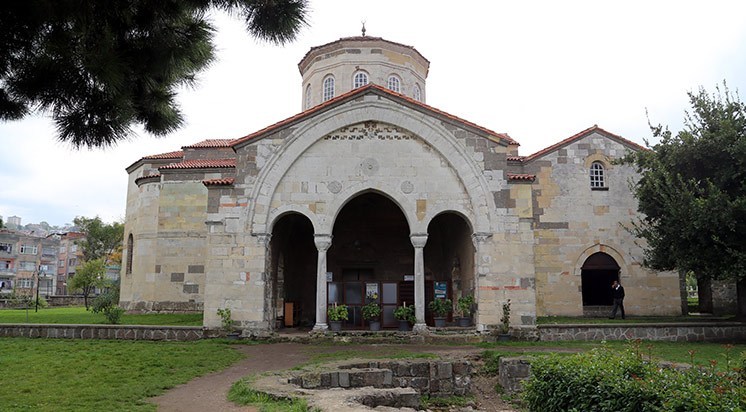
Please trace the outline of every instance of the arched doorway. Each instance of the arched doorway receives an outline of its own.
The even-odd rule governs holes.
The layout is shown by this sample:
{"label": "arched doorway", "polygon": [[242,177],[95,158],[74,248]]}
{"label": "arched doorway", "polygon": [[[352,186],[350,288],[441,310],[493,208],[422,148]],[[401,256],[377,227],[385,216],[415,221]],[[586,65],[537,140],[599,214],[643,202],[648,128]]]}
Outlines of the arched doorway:
{"label": "arched doorway", "polygon": [[388,198],[376,192],[366,192],[352,199],[341,209],[334,223],[332,243],[327,255],[327,279],[332,279],[327,285],[328,306],[336,303],[348,305],[349,320],[345,324],[345,328],[365,327],[361,312],[362,305],[374,300],[382,305],[383,312],[381,321],[383,327],[395,327],[397,323],[393,316],[394,309],[403,303],[414,305],[413,258],[413,250],[408,223],[400,208]]}
{"label": "arched doorway", "polygon": [[612,282],[619,279],[619,274],[620,268],[614,258],[607,254],[602,252],[597,252],[588,257],[585,261],[581,269],[582,294],[583,306],[610,306],[613,302],[611,286]]}
{"label": "arched doorway", "polygon": [[[428,226],[428,240],[424,250],[425,272],[425,302],[427,308],[427,304],[437,297],[445,297],[452,300],[454,304],[459,297],[469,295],[474,295],[474,248],[471,228],[462,216],[452,212],[447,212],[436,216]],[[432,313],[426,309],[426,319],[428,324],[432,326]]]}
{"label": "arched doorway", "polygon": [[308,218],[300,214],[292,213],[281,217],[274,226],[270,243],[271,257],[271,278],[273,282],[271,310],[276,314],[272,317],[286,327],[299,326],[309,327],[314,325],[315,319],[316,295],[316,275],[317,253],[313,238],[314,232],[312,224]]}

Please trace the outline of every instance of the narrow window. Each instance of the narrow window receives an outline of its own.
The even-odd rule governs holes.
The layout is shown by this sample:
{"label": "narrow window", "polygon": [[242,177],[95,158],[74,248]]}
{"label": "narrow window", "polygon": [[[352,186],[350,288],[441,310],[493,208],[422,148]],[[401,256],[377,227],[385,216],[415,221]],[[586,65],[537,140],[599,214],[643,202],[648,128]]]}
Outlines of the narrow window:
{"label": "narrow window", "polygon": [[590,168],[590,185],[592,189],[602,188],[606,188],[604,166],[599,162],[593,162]]}
{"label": "narrow window", "polygon": [[127,246],[126,269],[126,274],[131,274],[132,272],[133,254],[134,247],[133,242],[133,237],[131,233],[128,235]]}
{"label": "narrow window", "polygon": [[358,88],[364,86],[368,84],[368,74],[364,72],[360,71],[355,74],[353,80],[353,88]]}
{"label": "narrow window", "polygon": [[335,89],[335,82],[334,77],[329,76],[324,79],[323,84],[323,101],[327,101],[334,97]]}
{"label": "narrow window", "polygon": [[413,89],[413,98],[418,101],[422,101],[421,97],[421,93],[420,86],[417,84],[416,83]]}
{"label": "narrow window", "polygon": [[388,78],[388,88],[393,91],[397,93],[401,93],[400,83],[401,83],[399,78],[393,75]]}
{"label": "narrow window", "polygon": [[311,84],[307,85],[305,93],[305,109],[309,109],[311,106]]}

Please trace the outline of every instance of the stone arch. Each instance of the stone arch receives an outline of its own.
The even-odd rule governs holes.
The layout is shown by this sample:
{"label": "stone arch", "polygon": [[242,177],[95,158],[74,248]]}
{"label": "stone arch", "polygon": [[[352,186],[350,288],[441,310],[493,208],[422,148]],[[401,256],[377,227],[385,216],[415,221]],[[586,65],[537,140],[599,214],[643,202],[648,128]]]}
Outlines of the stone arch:
{"label": "stone arch", "polygon": [[[388,123],[407,130],[418,136],[443,157],[453,169],[469,199],[473,212],[473,222],[476,232],[493,232],[495,203],[484,177],[479,167],[441,122],[427,122],[420,116],[412,116],[404,107],[376,96],[378,100],[369,100],[369,96],[365,96],[362,103],[353,102],[329,110],[316,115],[316,121],[301,123],[267,162],[257,178],[250,197],[255,200],[250,206],[248,212],[248,221],[254,234],[266,232],[270,211],[270,203],[278,185],[292,165],[309,147],[328,134],[346,125],[370,120]],[[257,207],[264,208],[265,213],[259,213]]]}
{"label": "stone arch", "polygon": [[579,255],[574,266],[574,275],[580,277],[581,275],[582,267],[586,260],[592,255],[599,252],[605,253],[611,256],[617,263],[620,267],[621,272],[620,275],[624,274],[628,264],[622,253],[619,252],[616,247],[608,244],[597,243],[586,248]]}
{"label": "stone arch", "polygon": [[458,216],[462,218],[464,222],[469,228],[472,233],[475,233],[475,228],[469,213],[462,208],[455,205],[450,206],[452,207],[446,207],[440,208],[432,213],[432,215],[428,214],[428,216],[424,220],[428,222],[428,227],[432,220],[439,216],[443,214],[450,213]]}
{"label": "stone arch", "polygon": [[329,205],[329,210],[331,210],[330,217],[322,227],[323,233],[331,233],[338,216],[342,209],[352,200],[366,193],[373,193],[378,194],[392,201],[399,209],[404,216],[412,233],[420,233],[415,231],[416,225],[416,217],[407,212],[406,204],[411,203],[404,196],[398,195],[395,191],[376,189],[362,182],[358,185],[352,186],[338,194],[335,198],[340,200],[334,202]]}
{"label": "stone arch", "polygon": [[313,213],[309,210],[300,205],[290,204],[285,204],[277,208],[270,210],[268,217],[268,222],[267,233],[271,233],[274,226],[281,218],[290,213],[296,213],[304,216],[311,222],[315,233],[319,233],[320,227],[316,214]]}

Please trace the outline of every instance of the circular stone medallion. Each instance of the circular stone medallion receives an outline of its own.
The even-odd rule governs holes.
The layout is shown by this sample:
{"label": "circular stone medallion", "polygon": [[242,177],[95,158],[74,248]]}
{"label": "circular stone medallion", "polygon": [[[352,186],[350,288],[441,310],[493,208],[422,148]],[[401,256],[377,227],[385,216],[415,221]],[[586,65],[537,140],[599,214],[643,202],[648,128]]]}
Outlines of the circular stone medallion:
{"label": "circular stone medallion", "polygon": [[336,194],[340,192],[342,188],[342,184],[338,181],[331,181],[333,182],[329,182],[327,186],[329,191],[332,193]]}
{"label": "circular stone medallion", "polygon": [[414,185],[409,181],[405,181],[401,183],[401,190],[403,193],[408,194],[412,193],[414,189]]}

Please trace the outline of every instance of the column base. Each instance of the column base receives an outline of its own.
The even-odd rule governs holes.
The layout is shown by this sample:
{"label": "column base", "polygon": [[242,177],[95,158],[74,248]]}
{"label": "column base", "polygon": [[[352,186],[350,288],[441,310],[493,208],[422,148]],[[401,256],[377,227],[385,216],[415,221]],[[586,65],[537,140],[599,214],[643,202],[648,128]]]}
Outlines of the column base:
{"label": "column base", "polygon": [[315,331],[324,331],[328,330],[328,325],[325,323],[316,323],[313,328],[312,330]]}
{"label": "column base", "polygon": [[415,323],[413,327],[413,332],[420,333],[429,331],[428,326],[424,323]]}

